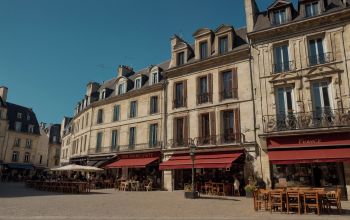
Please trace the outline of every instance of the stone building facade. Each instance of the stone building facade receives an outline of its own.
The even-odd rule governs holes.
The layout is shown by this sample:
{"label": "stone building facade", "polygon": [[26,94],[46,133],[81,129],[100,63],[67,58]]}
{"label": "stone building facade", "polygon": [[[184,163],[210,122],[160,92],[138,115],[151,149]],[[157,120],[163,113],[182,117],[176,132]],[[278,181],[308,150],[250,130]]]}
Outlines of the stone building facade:
{"label": "stone building facade", "polygon": [[247,22],[248,37],[251,47],[253,80],[255,95],[255,115],[257,123],[257,138],[261,151],[262,168],[265,182],[272,187],[276,187],[280,185],[334,186],[338,185],[342,187],[343,197],[350,194],[349,164],[350,148],[349,131],[350,127],[349,112],[349,90],[350,22],[350,12],[349,1],[335,0],[299,0],[296,9],[291,2],[280,0],[274,1],[266,10],[260,11],[254,0],[245,0],[245,6]]}

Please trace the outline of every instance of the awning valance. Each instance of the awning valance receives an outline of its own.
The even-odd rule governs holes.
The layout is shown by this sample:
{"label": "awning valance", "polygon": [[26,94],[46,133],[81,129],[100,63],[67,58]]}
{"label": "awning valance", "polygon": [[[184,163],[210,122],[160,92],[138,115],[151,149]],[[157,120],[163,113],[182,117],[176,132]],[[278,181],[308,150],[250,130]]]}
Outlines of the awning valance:
{"label": "awning valance", "polygon": [[124,167],[135,168],[143,168],[155,161],[159,159],[159,157],[151,157],[149,158],[137,158],[125,159],[121,159],[117,161],[112,163],[105,166],[105,168],[120,168]]}
{"label": "awning valance", "polygon": [[[242,153],[231,153],[227,154],[209,154],[197,155],[195,156],[194,165],[195,168],[230,168],[232,165],[233,161],[234,161],[242,155]],[[160,164],[160,170],[185,169],[189,169],[192,168],[192,161],[190,156],[188,155],[173,155],[169,160],[164,162]]]}
{"label": "awning valance", "polygon": [[269,159],[272,164],[283,164],[306,163],[310,163],[333,162],[341,162],[350,161],[350,148],[335,148],[333,149],[311,149],[293,150],[289,150],[269,151],[268,153]]}
{"label": "awning valance", "polygon": [[29,170],[33,169],[33,165],[31,164],[15,163],[8,163],[7,166],[8,168],[13,169],[24,169]]}

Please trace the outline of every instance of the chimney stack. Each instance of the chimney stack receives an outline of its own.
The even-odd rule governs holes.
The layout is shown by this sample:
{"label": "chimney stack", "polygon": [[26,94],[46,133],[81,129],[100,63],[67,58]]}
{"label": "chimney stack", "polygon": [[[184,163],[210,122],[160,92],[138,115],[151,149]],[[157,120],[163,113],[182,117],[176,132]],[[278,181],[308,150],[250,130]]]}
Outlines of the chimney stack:
{"label": "chimney stack", "polygon": [[8,88],[4,86],[1,86],[0,89],[0,96],[5,103],[7,100],[7,98]]}
{"label": "chimney stack", "polygon": [[123,76],[127,77],[132,75],[134,73],[133,68],[125,65],[119,65],[118,68],[118,76]]}

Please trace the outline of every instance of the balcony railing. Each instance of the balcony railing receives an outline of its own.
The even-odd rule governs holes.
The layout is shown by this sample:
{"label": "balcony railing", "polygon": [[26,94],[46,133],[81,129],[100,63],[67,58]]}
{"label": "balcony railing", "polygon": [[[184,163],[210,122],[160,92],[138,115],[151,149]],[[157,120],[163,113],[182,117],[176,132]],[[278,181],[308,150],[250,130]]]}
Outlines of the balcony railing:
{"label": "balcony railing", "polygon": [[[244,139],[244,135],[240,133],[226,133],[219,135],[215,135],[203,137],[198,137],[194,138],[194,143],[198,146],[204,146],[208,145],[209,146],[215,146],[229,144],[240,144]],[[178,141],[174,139],[170,139],[167,144],[168,149],[169,148],[185,148],[189,147],[191,140],[192,139],[186,139],[180,140]]]}
{"label": "balcony railing", "polygon": [[334,61],[334,57],[332,53],[330,52],[326,52],[328,53],[325,53],[309,56],[309,66],[314,66],[316,65],[328,63]]}
{"label": "balcony railing", "polygon": [[176,108],[185,107],[186,99],[186,97],[181,97],[177,99],[175,99],[173,100],[173,104],[174,108]]}
{"label": "balcony railing", "polygon": [[273,73],[275,74],[280,73],[287,72],[295,70],[296,66],[295,68],[295,62],[293,61],[288,61],[290,62],[275,63],[273,66]]}
{"label": "balcony railing", "polygon": [[212,93],[201,93],[203,94],[198,94],[197,96],[197,100],[198,104],[201,104],[206,103],[212,101]]}
{"label": "balcony railing", "polygon": [[155,149],[159,148],[160,149],[162,145],[162,142],[159,141],[151,144],[149,143],[136,144],[132,146],[128,145],[123,145],[104,147],[91,149],[90,148],[88,152],[89,154],[104,153],[113,153],[127,151],[136,150],[134,151],[140,150]]}
{"label": "balcony railing", "polygon": [[236,89],[225,89],[220,92],[221,98],[222,100],[229,99],[233,99],[231,98],[237,99],[238,97],[238,89],[234,88]]}
{"label": "balcony railing", "polygon": [[269,115],[263,116],[264,128],[264,132],[268,133],[269,132],[284,131],[293,130],[312,129],[323,128],[342,127],[346,127],[350,126],[350,109],[338,109],[322,108],[314,111],[308,112],[293,113],[283,114]]}

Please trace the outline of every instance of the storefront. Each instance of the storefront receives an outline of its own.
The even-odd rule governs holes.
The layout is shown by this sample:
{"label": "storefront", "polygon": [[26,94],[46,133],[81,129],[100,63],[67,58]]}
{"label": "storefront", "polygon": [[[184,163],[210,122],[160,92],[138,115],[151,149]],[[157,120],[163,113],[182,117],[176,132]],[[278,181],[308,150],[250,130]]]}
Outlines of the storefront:
{"label": "storefront", "polygon": [[268,153],[272,174],[272,187],[289,187],[300,186],[323,187],[341,187],[343,197],[347,196],[350,183],[346,176],[349,175],[348,170],[350,159],[350,133],[336,133],[334,134],[310,135],[267,138],[268,148]]}
{"label": "storefront", "polygon": [[[232,184],[236,177],[240,182],[242,192],[244,187],[244,175],[245,157],[243,151],[235,152],[229,151],[231,152],[197,152],[194,159],[194,168],[195,166],[197,188],[199,188],[207,182],[223,183]],[[173,154],[168,160],[160,164],[160,170],[167,172],[171,171],[172,175],[172,190],[183,190],[186,184],[191,184],[192,170],[192,161],[189,153]],[[228,193],[232,195],[232,192]],[[231,190],[231,186],[229,190]]]}
{"label": "storefront", "polygon": [[160,152],[150,152],[146,153],[139,153],[125,154],[121,154],[117,156],[118,160],[105,166],[106,169],[111,169],[114,174],[118,179],[122,178],[123,179],[131,179],[135,180],[142,181],[146,179],[152,179],[154,188],[160,188],[162,184],[161,183],[161,173],[159,170],[160,156]]}
{"label": "storefront", "polygon": [[34,168],[32,164],[24,163],[3,163],[2,166],[1,175],[2,181],[21,181],[28,177],[32,175],[34,171]]}

